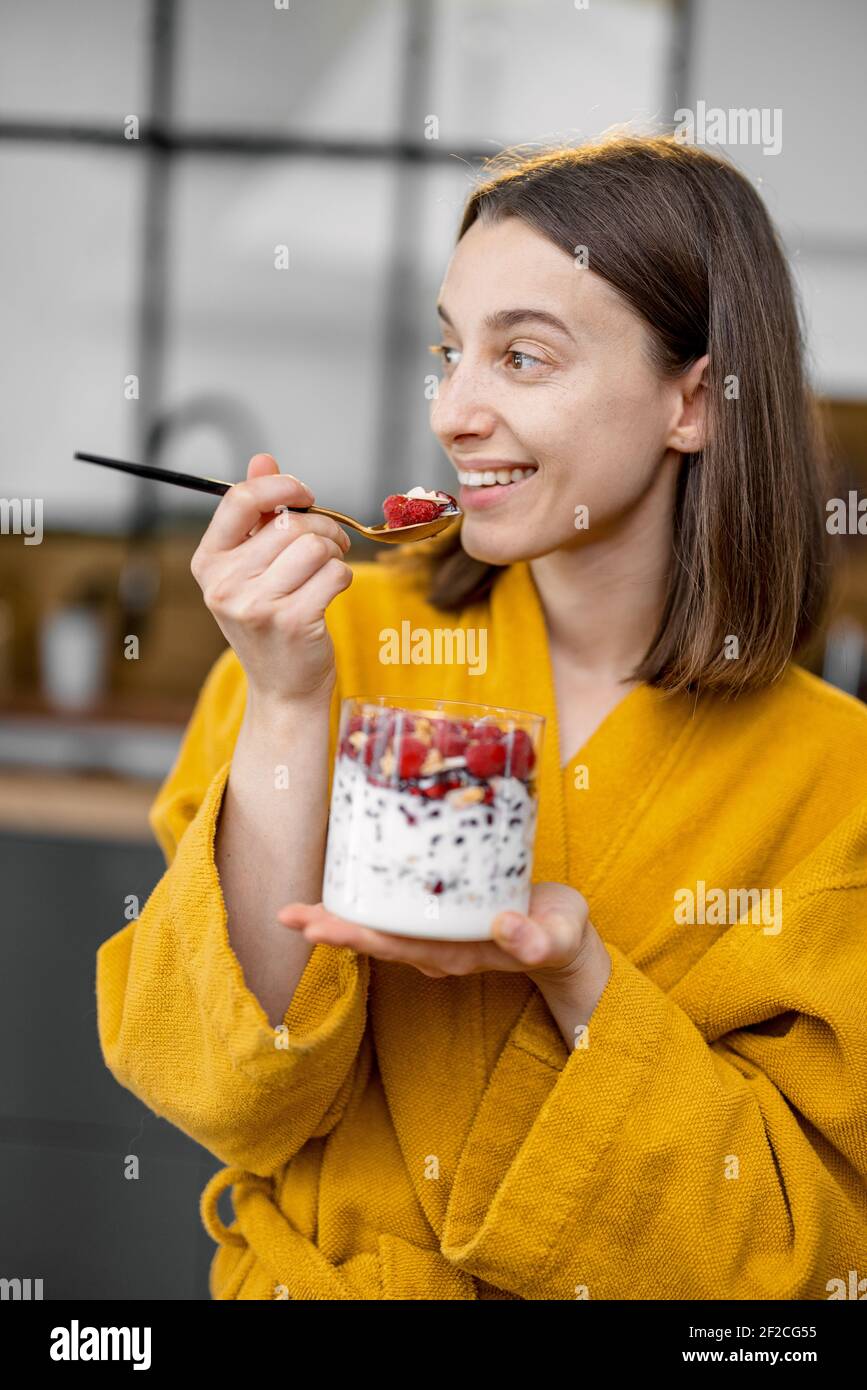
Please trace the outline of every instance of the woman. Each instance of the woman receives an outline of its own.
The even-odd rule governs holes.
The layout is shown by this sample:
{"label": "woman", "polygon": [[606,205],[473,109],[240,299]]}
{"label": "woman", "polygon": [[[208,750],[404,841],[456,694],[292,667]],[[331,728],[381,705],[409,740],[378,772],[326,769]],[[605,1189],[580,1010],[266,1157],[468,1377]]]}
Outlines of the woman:
{"label": "woman", "polygon": [[[661,137],[621,138],[505,163],[471,195],[440,295],[442,374],[430,422],[459,478],[463,522],[440,541],[349,570],[346,533],[327,519],[282,511],[313,496],[264,454],[220,504],[192,562],[206,602],[231,645],[212,670],[151,821],[170,865],[139,917],[98,952],[99,1035],[115,1078],[227,1164],[203,1193],[202,1218],[218,1243],[210,1283],[214,1298],[821,1299],[845,1295],[867,1266],[867,711],[791,661],[820,616],[826,593],[824,456],[803,374],[799,326],[787,265],[759,196],[738,171],[698,149]],[[446,944],[378,933],[329,916],[319,902],[339,699],[354,693],[452,698],[539,711],[549,718],[540,770],[540,818],[528,921],[496,919],[491,942]],[[486,631],[487,669],[381,664],[380,633],[409,622]],[[216,1198],[232,1184],[236,1221],[224,1225]]]}

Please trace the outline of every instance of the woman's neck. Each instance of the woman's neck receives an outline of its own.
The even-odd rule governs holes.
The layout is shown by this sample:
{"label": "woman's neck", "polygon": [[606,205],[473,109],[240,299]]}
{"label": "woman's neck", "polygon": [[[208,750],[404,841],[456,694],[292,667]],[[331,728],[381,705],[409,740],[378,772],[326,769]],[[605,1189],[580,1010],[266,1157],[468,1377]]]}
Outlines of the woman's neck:
{"label": "woman's neck", "polygon": [[655,506],[638,508],[607,535],[593,539],[589,531],[584,538],[528,562],[541,601],[552,654],[569,665],[576,682],[591,685],[626,679],[644,656],[657,629],[665,600],[672,543],[672,508]]}

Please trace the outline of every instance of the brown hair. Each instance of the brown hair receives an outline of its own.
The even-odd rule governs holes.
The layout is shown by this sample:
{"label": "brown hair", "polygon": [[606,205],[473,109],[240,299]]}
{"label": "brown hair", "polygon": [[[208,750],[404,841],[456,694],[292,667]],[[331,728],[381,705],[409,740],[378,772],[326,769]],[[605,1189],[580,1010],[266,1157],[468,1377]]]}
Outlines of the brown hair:
{"label": "brown hair", "polygon": [[[682,460],[676,494],[673,549],[666,601],[657,632],[632,678],[671,690],[705,690],[728,694],[765,685],[781,676],[793,652],[810,638],[826,609],[830,574],[824,506],[829,482],[828,453],[817,407],[805,378],[803,325],[786,257],[761,199],[748,179],[727,162],[672,136],[615,136],[590,145],[525,154],[509,150],[489,163],[466,205],[457,241],[478,218],[490,223],[517,216],[572,256],[578,244],[588,247],[590,268],[614,287],[647,324],[653,364],[664,377],[676,377],[707,352],[708,418],[707,446]],[[456,611],[486,596],[505,567],[474,560],[462,549],[459,525],[428,545],[399,547],[381,557],[416,573],[427,585],[427,600],[442,611]],[[723,646],[730,633],[739,638],[740,660],[726,659]],[[738,399],[727,399],[727,381],[737,378]]]}

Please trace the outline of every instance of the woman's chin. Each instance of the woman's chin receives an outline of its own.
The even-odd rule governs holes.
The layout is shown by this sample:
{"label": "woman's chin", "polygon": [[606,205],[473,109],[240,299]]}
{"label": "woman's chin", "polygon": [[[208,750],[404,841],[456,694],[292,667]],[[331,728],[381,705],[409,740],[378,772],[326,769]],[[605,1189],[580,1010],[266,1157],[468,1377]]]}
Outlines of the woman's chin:
{"label": "woman's chin", "polygon": [[461,543],[464,550],[471,558],[482,563],[502,566],[511,564],[528,557],[530,553],[526,535],[520,535],[511,527],[500,528],[485,522],[476,523],[464,516],[461,531]]}

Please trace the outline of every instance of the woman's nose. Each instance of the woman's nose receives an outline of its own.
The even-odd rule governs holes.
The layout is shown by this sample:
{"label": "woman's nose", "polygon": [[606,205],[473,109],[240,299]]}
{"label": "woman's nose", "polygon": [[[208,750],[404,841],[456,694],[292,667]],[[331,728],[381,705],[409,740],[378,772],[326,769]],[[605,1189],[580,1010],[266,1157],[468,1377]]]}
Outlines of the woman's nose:
{"label": "woman's nose", "polygon": [[436,393],[431,402],[429,416],[431,429],[444,445],[461,435],[487,435],[492,429],[496,414],[479,381],[468,373],[460,377],[460,366],[449,378],[439,380]]}

